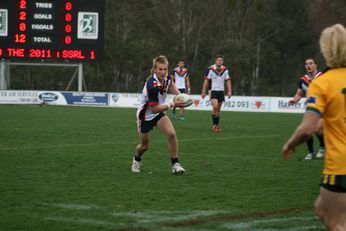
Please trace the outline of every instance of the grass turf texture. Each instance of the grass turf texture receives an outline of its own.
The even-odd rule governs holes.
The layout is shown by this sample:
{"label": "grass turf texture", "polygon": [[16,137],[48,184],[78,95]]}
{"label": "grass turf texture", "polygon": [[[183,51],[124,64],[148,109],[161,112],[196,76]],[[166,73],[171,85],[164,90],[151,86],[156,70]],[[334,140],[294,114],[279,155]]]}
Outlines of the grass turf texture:
{"label": "grass turf texture", "polygon": [[222,133],[212,133],[210,111],[186,111],[186,121],[172,120],[178,136],[181,162],[187,171],[184,175],[176,176],[171,173],[166,138],[156,129],[152,132],[152,142],[149,150],[144,156],[141,174],[135,174],[130,171],[134,149],[138,142],[136,127],[135,110],[110,108],[39,106],[0,106],[0,198],[0,230],[71,230],[75,231],[94,230],[168,230],[307,230],[325,230],[313,213],[313,204],[318,193],[319,176],[322,168],[322,161],[299,161],[307,154],[305,145],[300,146],[291,161],[283,161],[281,157],[281,147],[301,120],[302,114],[250,113],[222,112],[221,121]]}

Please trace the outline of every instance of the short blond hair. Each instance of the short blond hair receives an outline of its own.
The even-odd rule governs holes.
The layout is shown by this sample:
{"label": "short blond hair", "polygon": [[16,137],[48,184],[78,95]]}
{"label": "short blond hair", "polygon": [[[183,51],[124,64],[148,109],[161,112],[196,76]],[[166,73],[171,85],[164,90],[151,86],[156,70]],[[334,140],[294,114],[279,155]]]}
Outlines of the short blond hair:
{"label": "short blond hair", "polygon": [[320,38],[320,46],[321,52],[326,62],[327,66],[331,68],[346,67],[346,30],[344,26],[340,24],[336,24],[332,26],[325,28],[322,32]]}
{"label": "short blond hair", "polygon": [[153,62],[151,72],[153,75],[154,71],[154,70],[157,66],[157,64],[169,64],[167,57],[166,57],[162,55],[158,56],[153,59]]}

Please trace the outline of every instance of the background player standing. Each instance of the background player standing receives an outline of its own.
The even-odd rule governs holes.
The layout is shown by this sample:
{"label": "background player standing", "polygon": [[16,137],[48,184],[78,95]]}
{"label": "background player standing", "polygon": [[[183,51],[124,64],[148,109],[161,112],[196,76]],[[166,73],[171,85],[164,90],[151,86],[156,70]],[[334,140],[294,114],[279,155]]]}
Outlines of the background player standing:
{"label": "background player standing", "polygon": [[[305,66],[306,74],[300,79],[297,91],[292,100],[289,100],[288,104],[291,105],[298,103],[301,99],[301,98],[305,97],[306,93],[311,82],[318,78],[322,73],[317,71],[317,65],[314,60],[313,58],[307,58],[305,61]],[[325,151],[325,147],[323,137],[323,133],[321,132],[316,132],[316,136],[317,136],[319,140],[320,146],[318,153],[316,155],[317,158],[322,158],[324,155]],[[306,142],[308,149],[308,153],[305,157],[305,160],[309,160],[313,159],[314,155],[314,152],[313,137],[310,137]]]}
{"label": "background player standing", "polygon": [[[187,69],[185,68],[185,64],[182,60],[178,62],[177,67],[174,68],[171,75],[174,82],[178,89],[181,93],[185,93],[190,94],[191,92],[190,84],[189,73]],[[184,114],[184,108],[180,108],[179,117],[179,119],[183,120],[185,119]],[[172,113],[173,118],[177,117],[176,116],[176,107],[174,107]]]}
{"label": "background player standing", "polygon": [[232,93],[231,92],[231,83],[230,78],[229,71],[226,66],[223,65],[224,61],[223,56],[219,55],[216,58],[215,63],[208,68],[204,77],[204,81],[201,96],[204,100],[206,93],[209,88],[209,83],[211,84],[210,89],[211,91],[210,100],[212,107],[212,121],[213,125],[211,130],[215,132],[220,132],[221,130],[220,125],[219,127],[221,108],[222,104],[225,99],[225,85],[226,87],[226,95],[230,98]]}

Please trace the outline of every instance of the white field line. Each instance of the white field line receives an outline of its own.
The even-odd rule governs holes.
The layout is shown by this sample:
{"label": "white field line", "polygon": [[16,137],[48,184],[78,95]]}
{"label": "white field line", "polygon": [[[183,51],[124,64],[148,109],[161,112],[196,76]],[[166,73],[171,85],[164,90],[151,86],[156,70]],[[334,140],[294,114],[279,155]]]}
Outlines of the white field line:
{"label": "white field line", "polygon": [[110,222],[108,221],[102,221],[93,219],[79,218],[75,218],[57,217],[47,217],[43,220],[63,222],[70,223],[74,223],[85,224],[101,226],[114,227],[121,225],[125,225],[123,224]]}
{"label": "white field line", "polygon": [[[153,224],[157,224],[161,222],[178,221],[182,221],[197,218],[197,217],[210,216],[230,212],[226,211],[200,210],[202,211],[181,212],[183,211],[152,211],[130,212],[115,212],[107,213],[105,210],[105,215],[109,218],[109,215],[115,219],[113,220],[100,220],[89,218],[85,218],[77,217],[73,218],[69,217],[50,216],[42,219],[44,220],[70,223],[85,224],[103,226],[110,227],[108,226],[116,227],[125,226],[130,224],[141,225]],[[102,207],[94,205],[73,204],[59,203],[55,203],[51,204],[47,203],[41,203],[41,205],[51,206],[56,208],[60,208],[68,210],[84,210],[95,209],[104,210]],[[121,220],[121,218],[127,220],[132,219],[131,223],[119,222],[113,222]]]}
{"label": "white field line", "polygon": [[40,205],[46,206],[50,206],[52,207],[65,209],[76,210],[84,210],[99,209],[103,209],[99,206],[95,205],[75,204],[59,203],[40,203]]}
{"label": "white field line", "polygon": [[[123,227],[129,225],[129,218],[132,225],[137,225],[158,224],[165,222],[184,221],[198,218],[226,214],[230,211],[222,210],[199,210],[183,212],[185,211],[150,211],[128,212],[108,212],[102,207],[95,205],[72,204],[64,203],[55,203],[51,204],[47,203],[42,203],[42,205],[51,206],[56,208],[60,208],[68,210],[101,210],[108,219],[106,220],[99,220],[91,218],[71,217],[66,217],[52,216],[44,218],[44,220],[72,223],[86,224],[110,227]],[[263,218],[248,220],[224,222],[218,226],[223,230],[228,230],[241,231],[245,230],[258,231],[279,231],[281,230],[290,231],[309,230],[323,228],[323,225],[311,224],[306,226],[302,226],[298,223],[308,221],[317,223],[318,219],[314,216],[310,216],[306,217],[297,217],[275,218],[269,218],[265,219]],[[255,228],[256,225],[266,224],[268,226],[281,224],[286,223],[288,227],[284,229],[266,228]],[[181,227],[181,231],[186,228],[189,230],[194,229],[194,227]],[[169,230],[172,228],[166,227],[161,228]],[[122,218],[128,221],[122,222]]]}
{"label": "white field line", "polygon": [[223,210],[198,210],[196,211],[183,212],[181,211],[153,211],[130,213],[132,212],[114,212],[110,214],[114,217],[125,217],[130,218],[128,217],[134,218],[136,222],[141,223],[158,223],[165,222],[184,221],[201,217],[205,217],[217,215],[225,214],[229,213],[229,211]]}
{"label": "white field line", "polygon": [[[57,148],[74,147],[89,146],[112,146],[124,144],[129,144],[134,145],[138,143],[137,139],[136,141],[117,141],[110,143],[90,143],[80,144],[82,143],[74,144],[70,144],[42,145],[38,145],[26,147],[25,146],[15,147],[0,147],[0,151],[18,150],[37,149],[44,148],[48,149]],[[264,138],[279,137],[283,135],[260,135],[258,136],[242,136],[230,137],[204,138],[193,138],[181,139],[177,138],[179,143],[190,142],[210,141],[225,140],[229,140],[250,139],[260,139]],[[165,140],[152,140],[151,143],[167,143],[167,141]]]}
{"label": "white field line", "polygon": [[[287,228],[273,229],[263,228],[259,229],[261,228],[255,229],[257,228],[252,228],[251,231],[294,231],[311,230],[321,229],[325,228],[321,225],[322,226],[312,225],[310,226],[301,226],[294,228]],[[233,231],[236,229],[230,229]],[[241,230],[243,231],[242,228]]]}
{"label": "white field line", "polygon": [[[278,218],[260,219],[252,220],[248,220],[240,222],[232,222],[226,223],[220,226],[223,229],[228,230],[226,229],[235,230],[242,230],[263,231],[276,231],[283,230],[290,231],[307,230],[311,229],[312,226],[299,226],[300,225],[296,222],[303,221],[318,221],[316,217],[312,216],[308,217],[296,217]],[[287,223],[288,222],[294,224],[294,226],[298,226],[300,227],[293,227],[286,229],[272,229],[268,228],[264,229],[260,228],[256,228],[254,227],[255,225],[264,224],[282,224],[283,222]],[[312,227],[316,227],[320,228],[323,226],[314,226]]]}

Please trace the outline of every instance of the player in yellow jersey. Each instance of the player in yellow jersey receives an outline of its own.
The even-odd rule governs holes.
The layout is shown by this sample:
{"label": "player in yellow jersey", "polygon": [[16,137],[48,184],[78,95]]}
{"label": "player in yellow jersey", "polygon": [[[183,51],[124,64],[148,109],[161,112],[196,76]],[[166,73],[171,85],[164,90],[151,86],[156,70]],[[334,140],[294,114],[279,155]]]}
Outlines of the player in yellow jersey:
{"label": "player in yellow jersey", "polygon": [[319,119],[323,117],[323,127],[326,149],[323,173],[320,192],[315,204],[315,209],[317,214],[323,223],[327,226],[328,230],[335,231],[346,231],[346,30],[340,23],[326,29],[322,33],[320,39],[320,46],[327,65],[330,69],[322,75],[310,85],[307,95],[307,108],[303,120],[294,133],[284,146],[282,151],[284,159],[289,159],[290,155],[294,152],[296,146],[304,141],[313,135],[315,131],[319,129]]}

